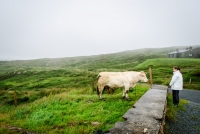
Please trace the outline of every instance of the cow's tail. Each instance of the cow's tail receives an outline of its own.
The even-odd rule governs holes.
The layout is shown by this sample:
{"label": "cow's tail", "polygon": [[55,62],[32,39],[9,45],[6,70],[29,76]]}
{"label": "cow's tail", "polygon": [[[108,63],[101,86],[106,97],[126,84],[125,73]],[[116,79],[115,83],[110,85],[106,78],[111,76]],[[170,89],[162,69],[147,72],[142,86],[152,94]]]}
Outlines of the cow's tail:
{"label": "cow's tail", "polygon": [[97,77],[97,95],[99,95],[100,94],[98,86],[98,81],[101,76],[99,74]]}
{"label": "cow's tail", "polygon": [[97,95],[101,94],[100,93],[98,88],[98,84],[97,86]]}
{"label": "cow's tail", "polygon": [[97,82],[101,76],[100,73],[97,77]]}

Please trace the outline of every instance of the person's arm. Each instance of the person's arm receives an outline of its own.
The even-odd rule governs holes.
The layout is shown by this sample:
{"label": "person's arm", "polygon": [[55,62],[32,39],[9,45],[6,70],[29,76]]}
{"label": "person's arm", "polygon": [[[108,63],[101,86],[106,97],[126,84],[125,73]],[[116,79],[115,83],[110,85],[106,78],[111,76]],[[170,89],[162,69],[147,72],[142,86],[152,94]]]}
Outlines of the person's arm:
{"label": "person's arm", "polygon": [[175,83],[178,78],[179,77],[175,74],[174,76],[173,74],[172,80],[171,80],[169,85],[171,86]]}

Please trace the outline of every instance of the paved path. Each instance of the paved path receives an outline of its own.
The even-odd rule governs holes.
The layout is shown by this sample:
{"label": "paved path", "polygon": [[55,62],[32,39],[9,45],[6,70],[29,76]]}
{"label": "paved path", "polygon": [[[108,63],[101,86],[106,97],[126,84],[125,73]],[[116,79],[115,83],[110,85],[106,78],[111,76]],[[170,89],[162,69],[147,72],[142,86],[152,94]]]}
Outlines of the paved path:
{"label": "paved path", "polygon": [[166,122],[169,126],[169,130],[167,130],[173,134],[200,134],[200,91],[194,90],[189,90],[183,89],[185,90],[180,91],[179,95],[181,99],[184,99],[189,101],[189,104],[185,105],[185,111],[181,111],[179,112],[177,117],[177,121],[173,122]]}

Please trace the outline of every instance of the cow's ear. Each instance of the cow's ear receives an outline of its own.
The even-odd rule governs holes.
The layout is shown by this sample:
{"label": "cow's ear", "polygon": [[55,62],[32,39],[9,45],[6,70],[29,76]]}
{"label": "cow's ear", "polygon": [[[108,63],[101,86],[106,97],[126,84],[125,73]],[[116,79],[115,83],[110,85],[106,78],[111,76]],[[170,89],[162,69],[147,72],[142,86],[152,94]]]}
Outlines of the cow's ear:
{"label": "cow's ear", "polygon": [[141,70],[140,75],[141,76],[143,76],[143,72]]}
{"label": "cow's ear", "polygon": [[140,75],[142,76],[145,72],[144,71],[140,71]]}

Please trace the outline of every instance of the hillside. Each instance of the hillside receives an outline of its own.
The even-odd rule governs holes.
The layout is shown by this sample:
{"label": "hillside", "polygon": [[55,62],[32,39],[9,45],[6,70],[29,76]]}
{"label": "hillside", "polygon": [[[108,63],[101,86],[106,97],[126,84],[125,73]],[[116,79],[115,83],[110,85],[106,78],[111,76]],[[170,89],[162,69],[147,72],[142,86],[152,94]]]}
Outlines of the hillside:
{"label": "hillside", "polygon": [[[166,48],[150,48],[134,50],[127,51],[110,54],[106,54],[90,56],[71,57],[61,58],[54,58],[50,59],[50,58],[43,59],[29,60],[7,61],[0,61],[0,75],[2,74],[14,72],[19,71],[26,71],[33,70],[37,71],[42,70],[48,70],[64,68],[65,69],[82,69],[90,71],[97,70],[101,71],[103,69],[111,69],[132,70],[133,67],[143,62],[148,59],[158,58],[162,58],[166,57],[167,53],[176,50],[177,47],[168,47]],[[186,48],[181,46],[177,48]]]}

